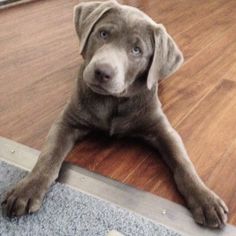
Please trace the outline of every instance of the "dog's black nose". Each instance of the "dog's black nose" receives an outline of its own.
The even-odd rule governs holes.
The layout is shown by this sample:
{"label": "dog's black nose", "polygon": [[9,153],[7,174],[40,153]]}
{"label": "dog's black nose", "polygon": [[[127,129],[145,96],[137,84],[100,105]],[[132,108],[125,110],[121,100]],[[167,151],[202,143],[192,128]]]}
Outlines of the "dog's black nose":
{"label": "dog's black nose", "polygon": [[106,82],[112,79],[114,75],[114,70],[111,65],[107,64],[98,64],[100,65],[96,65],[96,67],[94,71],[95,73],[95,78],[101,82]]}

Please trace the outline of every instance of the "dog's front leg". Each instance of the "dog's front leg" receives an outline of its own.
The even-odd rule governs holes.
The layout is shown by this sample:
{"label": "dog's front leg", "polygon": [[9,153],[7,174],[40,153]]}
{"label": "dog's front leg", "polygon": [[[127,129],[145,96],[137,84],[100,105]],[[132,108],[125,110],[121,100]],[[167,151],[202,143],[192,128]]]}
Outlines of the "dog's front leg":
{"label": "dog's front leg", "polygon": [[172,127],[161,109],[156,114],[152,127],[146,130],[142,135],[145,140],[155,148],[157,148],[170,168],[173,172],[175,181],[179,190],[185,198],[186,202],[192,213],[196,222],[210,227],[222,227],[226,223],[228,210],[224,202],[212,191],[203,183],[197,174],[194,167],[189,158],[184,146],[181,138],[178,134]]}
{"label": "dog's front leg", "polygon": [[52,126],[50,130],[46,141],[44,145],[41,153],[35,166],[32,171],[13,188],[7,195],[5,199],[2,204],[6,215],[10,217],[16,216],[20,216],[24,214],[31,213],[37,211],[40,207],[45,194],[50,186],[53,182],[58,176],[61,165],[66,156],[72,148],[77,140],[85,136],[87,133],[85,129],[72,127],[66,118],[67,109],[59,118]]}

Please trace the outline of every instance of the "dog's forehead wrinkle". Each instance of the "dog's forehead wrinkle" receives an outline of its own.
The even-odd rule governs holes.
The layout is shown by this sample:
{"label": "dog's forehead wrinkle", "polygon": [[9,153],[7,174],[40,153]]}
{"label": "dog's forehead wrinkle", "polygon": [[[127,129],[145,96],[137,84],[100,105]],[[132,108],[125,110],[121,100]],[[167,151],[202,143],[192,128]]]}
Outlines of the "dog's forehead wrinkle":
{"label": "dog's forehead wrinkle", "polygon": [[102,26],[107,27],[105,26],[110,27],[119,28],[119,27],[122,23],[123,22],[122,18],[121,21],[120,19],[118,24],[117,21],[118,20],[116,20],[118,16],[117,15],[115,12],[111,12],[109,13],[100,20],[97,24],[98,27],[104,27]]}
{"label": "dog's forehead wrinkle", "polygon": [[152,26],[156,26],[157,24],[156,22],[152,20],[149,16],[140,10],[134,7],[126,5],[122,5],[121,7],[122,11],[122,14],[126,15],[131,22],[134,21],[140,20],[140,19],[144,21]]}
{"label": "dog's forehead wrinkle", "polygon": [[[157,25],[156,24],[150,17],[141,11],[135,8],[130,6],[122,5],[117,9],[113,9],[106,14],[101,20],[98,24],[99,26],[103,25],[105,26],[106,24],[121,29],[121,31],[126,31],[130,33],[128,34],[132,34],[132,32],[137,33],[140,35],[145,35],[149,30],[150,32],[150,28],[152,28]],[[116,20],[119,18],[119,21]]]}

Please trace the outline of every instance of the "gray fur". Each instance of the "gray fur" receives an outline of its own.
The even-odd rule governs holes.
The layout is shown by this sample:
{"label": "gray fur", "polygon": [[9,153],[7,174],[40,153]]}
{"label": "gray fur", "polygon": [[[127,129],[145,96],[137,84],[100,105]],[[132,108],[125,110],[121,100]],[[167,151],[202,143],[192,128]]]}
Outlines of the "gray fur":
{"label": "gray fur", "polygon": [[[141,138],[158,150],[172,171],[178,188],[185,198],[187,205],[191,211],[196,222],[209,227],[222,227],[226,223],[228,210],[224,202],[203,183],[198,176],[190,160],[180,137],[170,124],[163,112],[157,94],[157,81],[166,77],[175,71],[183,62],[182,54],[173,40],[162,25],[157,24],[142,12],[132,7],[121,5],[113,1],[100,3],[98,2],[82,3],[75,7],[74,14],[74,20],[77,33],[80,40],[80,50],[84,60],[80,68],[77,85],[69,103],[51,128],[37,163],[31,173],[17,184],[8,194],[3,204],[8,216],[20,216],[27,213],[37,211],[40,207],[43,197],[52,183],[57,177],[63,161],[76,142],[80,141],[87,135],[95,130],[101,130],[110,135],[137,137]],[[104,28],[110,34],[103,34]]]}

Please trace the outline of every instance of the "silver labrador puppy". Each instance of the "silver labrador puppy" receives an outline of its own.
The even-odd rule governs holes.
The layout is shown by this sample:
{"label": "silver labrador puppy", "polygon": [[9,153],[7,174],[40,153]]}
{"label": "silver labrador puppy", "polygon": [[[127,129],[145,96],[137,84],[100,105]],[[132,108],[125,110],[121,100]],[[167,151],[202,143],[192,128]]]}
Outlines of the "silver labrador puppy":
{"label": "silver labrador puppy", "polygon": [[141,138],[159,150],[166,162],[173,172],[177,187],[184,197],[188,206],[191,211],[196,222],[209,227],[221,227],[226,223],[228,210],[224,202],[201,181],[188,157],[181,138],[171,126],[163,112],[157,94],[157,82],[173,73],[183,62],[182,54],[173,40],[162,25],[157,24],[142,12],[135,8],[129,6],[121,5],[114,1],[94,2],[80,3],[74,10],[74,20],[77,33],[80,40],[80,52],[85,60],[81,66],[76,88],[69,103],[51,128],[37,163],[33,170],[8,193],[3,205],[8,216],[19,216],[37,211],[40,207],[45,194],[53,182],[57,177],[63,161],[76,142],[82,139],[91,132],[98,129],[105,131],[110,135],[137,137]]}

